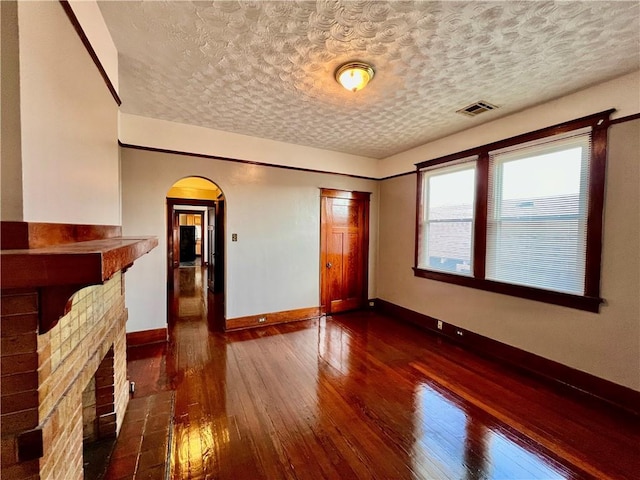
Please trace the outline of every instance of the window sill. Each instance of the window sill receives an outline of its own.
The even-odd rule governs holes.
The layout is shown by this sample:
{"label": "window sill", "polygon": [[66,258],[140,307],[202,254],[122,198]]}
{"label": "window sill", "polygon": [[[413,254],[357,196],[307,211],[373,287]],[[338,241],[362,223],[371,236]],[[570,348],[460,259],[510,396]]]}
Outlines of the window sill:
{"label": "window sill", "polygon": [[513,296],[541,302],[563,306],[576,309],[595,313],[599,313],[600,304],[604,301],[600,298],[583,296],[551,291],[530,287],[503,283],[485,279],[480,279],[467,276],[434,271],[413,267],[414,275],[420,277],[477,289]]}

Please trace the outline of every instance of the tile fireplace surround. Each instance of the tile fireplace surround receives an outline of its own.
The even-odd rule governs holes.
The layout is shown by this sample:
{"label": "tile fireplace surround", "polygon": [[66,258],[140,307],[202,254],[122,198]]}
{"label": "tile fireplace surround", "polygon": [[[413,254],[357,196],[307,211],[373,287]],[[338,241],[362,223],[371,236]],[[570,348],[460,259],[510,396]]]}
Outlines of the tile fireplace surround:
{"label": "tile fireplace surround", "polygon": [[126,319],[124,273],[135,260],[158,245],[155,237],[121,237],[121,227],[17,222],[2,222],[0,260],[1,309],[0,346],[0,478],[29,479],[83,479],[83,437],[98,439],[117,436],[129,401],[129,386],[126,369]]}

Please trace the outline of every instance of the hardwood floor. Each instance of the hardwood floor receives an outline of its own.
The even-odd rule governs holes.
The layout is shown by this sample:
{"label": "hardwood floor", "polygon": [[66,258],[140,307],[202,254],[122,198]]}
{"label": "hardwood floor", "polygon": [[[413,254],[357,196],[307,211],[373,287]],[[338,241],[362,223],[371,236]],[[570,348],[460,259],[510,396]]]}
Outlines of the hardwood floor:
{"label": "hardwood floor", "polygon": [[[170,323],[170,344],[136,348],[129,351],[129,377],[136,382],[136,398],[175,389],[175,407],[171,461],[172,479],[459,479],[639,478],[640,466],[640,436],[638,419],[604,407],[586,404],[558,393],[546,385],[470,353],[414,327],[371,312],[348,314],[324,319],[229,333],[217,333],[207,306],[221,299],[201,295],[203,281],[180,274],[180,283],[185,286],[175,298],[176,318]],[[194,276],[205,274],[201,269],[191,268]]]}

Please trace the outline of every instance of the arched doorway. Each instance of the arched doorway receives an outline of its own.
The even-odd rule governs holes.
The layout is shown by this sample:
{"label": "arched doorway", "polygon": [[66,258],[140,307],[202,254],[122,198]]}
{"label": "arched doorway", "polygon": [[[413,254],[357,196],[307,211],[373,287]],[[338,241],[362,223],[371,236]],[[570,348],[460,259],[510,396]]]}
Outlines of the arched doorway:
{"label": "arched doorway", "polygon": [[224,312],[225,254],[224,250],[225,226],[225,197],[218,185],[206,178],[193,176],[183,178],[174,183],[167,193],[166,201],[167,209],[167,276],[169,324],[180,317],[179,287],[181,281],[184,290],[185,279],[197,279],[191,288],[202,288],[207,290],[203,295],[210,325],[216,328],[224,328]]}

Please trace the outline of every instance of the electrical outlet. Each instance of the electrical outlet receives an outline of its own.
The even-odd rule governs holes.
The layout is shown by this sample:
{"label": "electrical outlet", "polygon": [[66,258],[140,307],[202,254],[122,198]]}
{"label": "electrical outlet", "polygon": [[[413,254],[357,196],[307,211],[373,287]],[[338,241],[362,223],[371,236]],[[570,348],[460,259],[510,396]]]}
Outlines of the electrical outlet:
{"label": "electrical outlet", "polygon": [[238,239],[238,237],[237,233],[232,233],[232,242],[236,242]]}
{"label": "electrical outlet", "polygon": [[265,323],[266,321],[266,317],[259,317],[258,319],[258,323]]}
{"label": "electrical outlet", "polygon": [[369,307],[374,307],[375,305],[374,301],[369,301]]}
{"label": "electrical outlet", "polygon": [[442,330],[443,328],[443,322],[439,320],[437,322],[437,326],[438,330]]}

